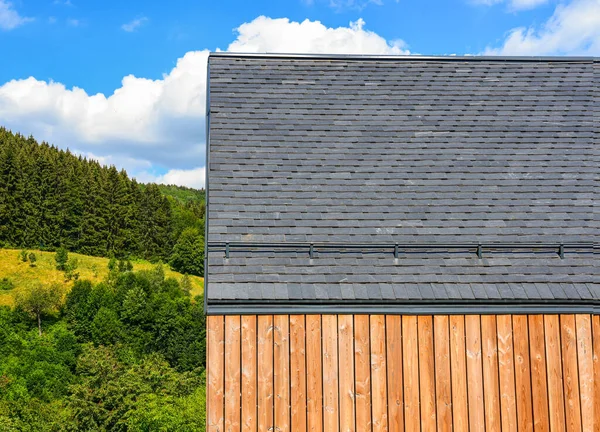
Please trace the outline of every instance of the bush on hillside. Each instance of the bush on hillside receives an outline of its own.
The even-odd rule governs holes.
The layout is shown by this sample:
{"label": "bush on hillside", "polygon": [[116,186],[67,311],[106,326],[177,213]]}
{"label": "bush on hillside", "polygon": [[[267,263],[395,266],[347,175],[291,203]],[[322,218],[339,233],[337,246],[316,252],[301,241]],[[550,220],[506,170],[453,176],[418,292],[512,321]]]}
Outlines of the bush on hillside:
{"label": "bush on hillside", "polygon": [[9,278],[5,277],[1,279],[0,280],[0,291],[6,291],[11,290],[14,288],[14,284]]}

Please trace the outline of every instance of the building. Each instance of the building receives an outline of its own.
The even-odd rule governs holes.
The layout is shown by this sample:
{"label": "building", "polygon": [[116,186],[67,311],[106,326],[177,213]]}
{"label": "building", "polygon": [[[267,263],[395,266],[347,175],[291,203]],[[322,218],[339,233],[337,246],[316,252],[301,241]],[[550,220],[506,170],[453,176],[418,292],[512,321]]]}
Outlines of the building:
{"label": "building", "polygon": [[216,53],[209,57],[206,308],[208,315],[207,424],[210,431],[276,431],[599,430],[600,271],[597,246],[600,235],[598,189],[600,178],[600,60],[596,58],[525,58],[256,55]]}

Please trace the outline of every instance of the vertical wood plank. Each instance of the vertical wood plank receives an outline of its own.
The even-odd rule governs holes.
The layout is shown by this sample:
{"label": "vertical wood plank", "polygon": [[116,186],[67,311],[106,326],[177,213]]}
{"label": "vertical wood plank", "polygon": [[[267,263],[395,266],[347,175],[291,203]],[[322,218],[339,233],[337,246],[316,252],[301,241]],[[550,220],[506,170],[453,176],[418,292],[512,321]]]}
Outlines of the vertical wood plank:
{"label": "vertical wood plank", "polygon": [[567,431],[581,431],[581,410],[580,405],[579,382],[577,351],[576,326],[574,315],[560,315],[561,333],[561,339],[563,362],[563,377],[565,404],[566,424]]}
{"label": "vertical wood plank", "polygon": [[550,409],[550,426],[551,430],[564,430],[565,426],[564,399],[563,391],[561,351],[560,342],[560,324],[558,315],[544,315],[545,336],[548,389],[548,397]]}
{"label": "vertical wood plank", "polygon": [[402,316],[403,365],[404,387],[404,406],[405,430],[409,432],[417,431],[421,430],[419,383],[419,348],[418,341],[417,316]]}
{"label": "vertical wood plank", "polygon": [[211,432],[222,432],[224,429],[224,316],[207,316],[207,341],[208,349],[207,372],[207,430]]}
{"label": "vertical wood plank", "polygon": [[372,416],[372,428],[373,432],[382,432],[388,430],[387,413],[387,377],[386,354],[385,317],[382,315],[371,315],[370,322],[371,356]]}
{"label": "vertical wood plank", "polygon": [[257,347],[258,359],[258,391],[257,395],[258,403],[258,431],[265,431],[272,430],[274,426],[273,373],[273,315],[260,315],[258,318]]}
{"label": "vertical wood plank", "polygon": [[498,315],[497,320],[498,356],[499,368],[500,404],[501,423],[503,432],[517,432],[517,412],[515,388],[515,372],[514,361],[513,340],[512,317],[509,315]]}
{"label": "vertical wood plank", "polygon": [[372,426],[371,417],[371,379],[370,356],[370,327],[368,315],[354,315],[354,331],[355,378],[356,424],[356,431],[370,431]]}
{"label": "vertical wood plank", "polygon": [[339,418],[338,371],[337,315],[322,315],[322,321],[323,369],[323,426],[324,430],[334,432],[339,431]]}
{"label": "vertical wood plank", "polygon": [[433,320],[432,316],[418,316],[419,361],[420,399],[422,429],[427,431],[431,430],[435,430],[437,421],[436,417],[435,384],[434,358],[433,335]]}
{"label": "vertical wood plank", "polygon": [[276,431],[289,432],[290,414],[290,381],[289,383],[290,375],[289,366],[290,362],[289,353],[289,315],[274,315],[274,372],[274,426]]}
{"label": "vertical wood plank", "polygon": [[320,315],[306,315],[306,339],[307,393],[307,426],[309,431],[314,432],[323,432],[323,392],[322,381],[323,377],[322,370],[322,323]]}
{"label": "vertical wood plank", "polygon": [[529,315],[529,331],[531,374],[533,407],[534,429],[541,432],[549,430],[549,413],[545,353],[544,323],[542,315]]}
{"label": "vertical wood plank", "polygon": [[242,358],[242,382],[241,386],[242,396],[242,414],[241,423],[244,432],[257,432],[257,385],[256,381],[257,375],[257,341],[256,337],[257,325],[257,317],[254,315],[245,315],[241,318]]}
{"label": "vertical wood plank", "polygon": [[445,315],[438,315],[434,317],[434,338],[435,360],[435,383],[437,414],[437,431],[452,431],[451,371],[450,366],[450,353],[449,340],[450,336],[449,323],[449,317]]}
{"label": "vertical wood plank", "polygon": [[594,430],[596,431],[600,430],[600,315],[592,315],[593,339],[594,385]]}
{"label": "vertical wood plank", "polygon": [[591,329],[591,316],[584,314],[576,315],[577,347],[578,364],[580,383],[580,391],[582,426],[584,431],[593,430],[594,416],[594,409],[593,404],[594,400],[593,389],[594,385],[593,366],[593,355]]}
{"label": "vertical wood plank", "polygon": [[465,325],[464,316],[460,315],[452,315],[449,320],[450,322],[450,351],[451,371],[452,393],[453,428],[455,432],[468,432],[467,386],[466,357],[465,334]]}
{"label": "vertical wood plank", "polygon": [[307,428],[307,406],[306,389],[307,383],[305,345],[305,319],[304,315],[290,315],[290,371],[291,377],[290,388],[291,392],[290,396],[291,408],[291,430],[295,432],[306,432]]}
{"label": "vertical wood plank", "polygon": [[338,333],[339,353],[338,357],[339,361],[339,394],[340,428],[341,432],[349,432],[355,430],[355,398],[354,375],[354,341],[353,315],[338,315]]}
{"label": "vertical wood plank", "polygon": [[480,316],[478,315],[466,315],[465,320],[466,333],[467,371],[469,418],[470,431],[482,430],[485,424],[482,366]]}
{"label": "vertical wood plank", "polygon": [[482,354],[484,391],[484,405],[486,430],[493,431],[499,431],[501,428],[500,415],[500,397],[498,361],[496,315],[481,315],[481,322]]}
{"label": "vertical wood plank", "polygon": [[528,319],[526,315],[513,315],[513,327],[515,366],[515,381],[518,431],[533,431],[533,406],[531,390],[531,370],[530,363],[529,342]]}
{"label": "vertical wood plank", "polygon": [[387,375],[388,407],[388,423],[390,432],[399,432],[404,431],[404,423],[402,362],[402,346],[401,323],[401,316],[397,315],[386,315],[386,336],[387,358],[387,367],[388,371]]}
{"label": "vertical wood plank", "polygon": [[241,317],[238,315],[227,315],[225,318],[225,415],[225,430],[229,432],[240,432],[241,403],[240,399],[241,393],[240,385],[241,359]]}

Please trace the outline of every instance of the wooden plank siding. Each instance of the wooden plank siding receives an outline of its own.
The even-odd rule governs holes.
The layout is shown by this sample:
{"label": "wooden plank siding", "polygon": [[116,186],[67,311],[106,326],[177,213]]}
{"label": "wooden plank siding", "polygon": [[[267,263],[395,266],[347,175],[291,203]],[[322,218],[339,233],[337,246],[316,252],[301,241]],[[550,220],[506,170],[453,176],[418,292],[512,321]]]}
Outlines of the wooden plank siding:
{"label": "wooden plank siding", "polygon": [[209,316],[207,320],[207,431],[375,432],[380,431],[599,431],[600,384],[600,317],[593,315],[425,315],[421,316],[375,315],[247,315]]}

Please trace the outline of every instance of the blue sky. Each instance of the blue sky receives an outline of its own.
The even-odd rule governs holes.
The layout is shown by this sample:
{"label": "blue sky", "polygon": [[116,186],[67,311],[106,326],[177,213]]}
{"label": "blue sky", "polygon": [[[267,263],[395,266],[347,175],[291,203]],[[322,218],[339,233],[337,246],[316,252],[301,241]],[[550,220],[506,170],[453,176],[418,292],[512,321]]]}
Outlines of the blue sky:
{"label": "blue sky", "polygon": [[218,2],[195,1],[0,0],[0,50],[4,59],[0,72],[0,124],[12,129],[121,167],[143,181],[155,181],[202,186],[204,159],[204,94],[206,53],[218,49],[235,51],[406,54],[600,55],[600,0],[420,0],[280,0],[262,1],[222,0]]}

